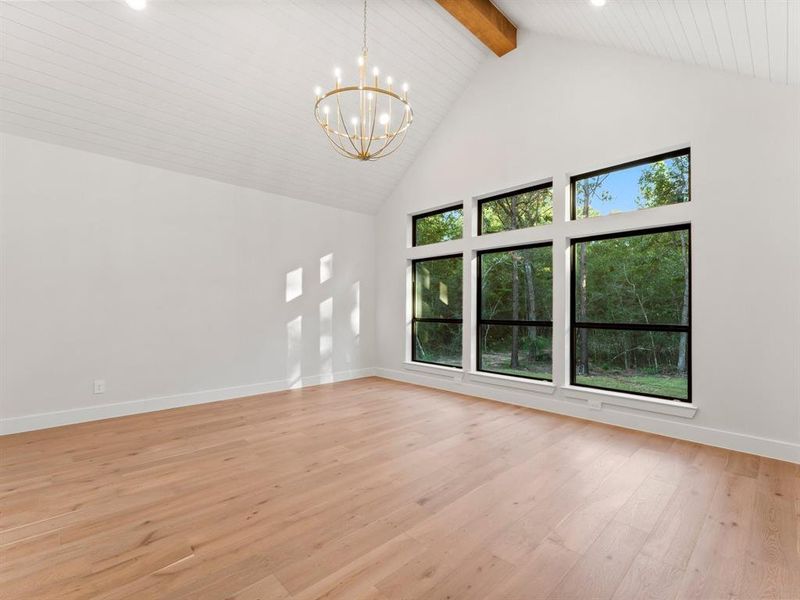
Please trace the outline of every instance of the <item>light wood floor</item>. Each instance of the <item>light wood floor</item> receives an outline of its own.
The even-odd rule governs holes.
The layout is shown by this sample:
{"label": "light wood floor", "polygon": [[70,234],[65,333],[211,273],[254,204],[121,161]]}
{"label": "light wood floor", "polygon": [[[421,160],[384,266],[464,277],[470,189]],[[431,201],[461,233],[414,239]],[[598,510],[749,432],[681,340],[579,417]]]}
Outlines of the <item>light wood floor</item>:
{"label": "light wood floor", "polygon": [[798,547],[800,471],[796,465],[370,377],[326,386],[2,437],[0,596],[5,599],[215,599],[259,600],[534,599],[800,598]]}

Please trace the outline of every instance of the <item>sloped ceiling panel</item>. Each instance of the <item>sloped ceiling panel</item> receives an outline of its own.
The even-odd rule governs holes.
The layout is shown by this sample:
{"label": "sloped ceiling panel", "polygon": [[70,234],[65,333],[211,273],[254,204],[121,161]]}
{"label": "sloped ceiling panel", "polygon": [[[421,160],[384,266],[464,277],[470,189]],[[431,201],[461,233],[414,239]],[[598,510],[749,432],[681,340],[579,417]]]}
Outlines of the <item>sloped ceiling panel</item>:
{"label": "sloped ceiling panel", "polygon": [[408,81],[416,119],[401,150],[383,161],[362,164],[336,155],[313,119],[313,87],[333,84],[332,68],[341,66],[345,82],[356,75],[355,61],[361,47],[362,4],[360,0],[150,0],[145,11],[132,11],[122,0],[0,2],[3,53],[0,69],[0,128],[7,132],[302,199],[372,213],[389,194],[489,52],[436,4],[428,0],[370,0],[368,31],[371,62],[399,82]]}
{"label": "sloped ceiling panel", "polygon": [[495,0],[495,4],[521,29],[600,44],[695,65],[725,70],[749,77],[755,77],[786,85],[800,85],[800,0],[608,0],[604,7],[595,7],[587,0]]}

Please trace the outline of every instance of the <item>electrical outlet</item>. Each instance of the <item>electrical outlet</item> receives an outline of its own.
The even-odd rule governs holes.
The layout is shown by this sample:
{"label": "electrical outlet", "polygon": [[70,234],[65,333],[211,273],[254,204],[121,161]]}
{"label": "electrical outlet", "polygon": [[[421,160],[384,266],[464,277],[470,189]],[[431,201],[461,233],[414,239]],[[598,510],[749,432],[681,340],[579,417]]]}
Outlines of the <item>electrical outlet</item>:
{"label": "electrical outlet", "polygon": [[105,393],[106,389],[106,381],[102,379],[98,379],[93,381],[93,388],[94,394],[101,394]]}
{"label": "electrical outlet", "polygon": [[601,410],[602,408],[602,402],[599,400],[591,399],[593,400],[588,400],[588,407],[593,410]]}

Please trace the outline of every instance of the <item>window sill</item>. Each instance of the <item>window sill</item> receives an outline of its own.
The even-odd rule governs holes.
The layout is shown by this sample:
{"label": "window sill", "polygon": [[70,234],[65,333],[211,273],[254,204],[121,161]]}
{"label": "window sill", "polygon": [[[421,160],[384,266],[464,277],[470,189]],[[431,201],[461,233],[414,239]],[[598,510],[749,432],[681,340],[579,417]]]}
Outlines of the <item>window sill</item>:
{"label": "window sill", "polygon": [[549,394],[553,394],[556,388],[554,384],[548,381],[528,379],[493,373],[473,371],[469,371],[467,375],[470,381],[480,383],[499,386],[514,388],[523,390]]}
{"label": "window sill", "polygon": [[564,397],[586,402],[591,409],[600,410],[604,404],[669,415],[690,419],[694,417],[698,409],[695,405],[689,403],[645,397],[619,392],[596,390],[575,386],[563,386]]}
{"label": "window sill", "polygon": [[455,380],[462,380],[464,372],[462,368],[439,365],[409,361],[404,361],[403,365],[405,370],[415,371],[431,375],[448,378]]}

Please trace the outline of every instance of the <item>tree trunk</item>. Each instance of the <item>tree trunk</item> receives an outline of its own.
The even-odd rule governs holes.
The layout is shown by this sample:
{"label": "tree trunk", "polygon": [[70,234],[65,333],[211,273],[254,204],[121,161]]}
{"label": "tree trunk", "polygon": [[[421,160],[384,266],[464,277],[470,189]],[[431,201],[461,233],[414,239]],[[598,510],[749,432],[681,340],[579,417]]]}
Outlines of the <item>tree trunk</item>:
{"label": "tree trunk", "polygon": [[[688,324],[689,310],[689,289],[690,285],[689,264],[689,258],[687,248],[686,232],[680,232],[681,252],[683,262],[684,276],[685,281],[684,285],[681,318],[681,324],[684,325]],[[680,334],[677,368],[678,373],[683,374],[687,373],[687,333]]]}
{"label": "tree trunk", "polygon": [[[524,268],[526,284],[527,304],[527,310],[526,319],[530,321],[535,320],[535,291],[533,277],[533,267],[528,258],[524,259]],[[536,359],[536,337],[537,333],[535,327],[528,327],[529,349],[529,362],[532,366]]]}
{"label": "tree trunk", "polygon": [[629,363],[628,350],[625,342],[623,337],[623,341],[621,345],[622,352],[621,353],[623,358],[624,372],[629,372]]}
{"label": "tree trunk", "polygon": [[[519,320],[519,276],[515,258],[512,253],[512,320]],[[517,326],[512,326],[511,369],[519,369],[519,334]],[[511,223],[512,229],[516,229],[517,222],[516,197],[513,197],[511,203]]]}
{"label": "tree trunk", "polygon": [[[580,307],[579,316],[580,321],[585,321],[587,313],[587,243],[580,243],[579,271],[580,277],[579,281]],[[588,330],[582,328],[579,333],[579,362],[577,366],[577,373],[583,375],[589,375],[588,338]],[[583,207],[583,216],[588,219],[589,216],[590,198],[591,192],[585,185],[583,197],[584,202]]]}
{"label": "tree trunk", "polygon": [[[644,322],[649,325],[649,319],[643,302],[641,297],[638,293],[636,286],[630,279],[627,274],[627,270],[623,266],[626,280],[631,287],[634,295],[636,298],[642,312]],[[659,368],[657,350],[653,330],[649,331],[649,335],[653,360],[653,367],[657,372]]]}

